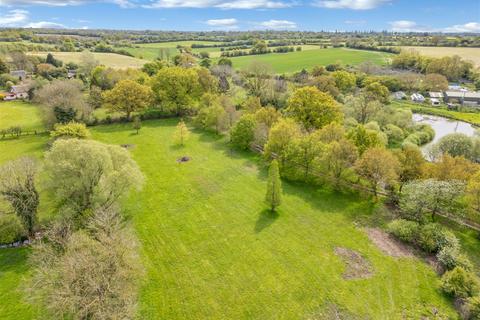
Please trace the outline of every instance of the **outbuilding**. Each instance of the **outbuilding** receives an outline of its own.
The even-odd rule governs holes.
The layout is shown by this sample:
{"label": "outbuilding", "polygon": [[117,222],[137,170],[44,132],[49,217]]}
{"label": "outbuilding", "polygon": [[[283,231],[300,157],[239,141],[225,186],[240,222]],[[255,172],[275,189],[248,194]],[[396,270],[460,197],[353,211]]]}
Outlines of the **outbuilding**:
{"label": "outbuilding", "polygon": [[475,106],[479,106],[480,104],[480,92],[472,92],[450,91],[446,91],[444,95],[444,101],[447,103],[457,103],[463,105]]}

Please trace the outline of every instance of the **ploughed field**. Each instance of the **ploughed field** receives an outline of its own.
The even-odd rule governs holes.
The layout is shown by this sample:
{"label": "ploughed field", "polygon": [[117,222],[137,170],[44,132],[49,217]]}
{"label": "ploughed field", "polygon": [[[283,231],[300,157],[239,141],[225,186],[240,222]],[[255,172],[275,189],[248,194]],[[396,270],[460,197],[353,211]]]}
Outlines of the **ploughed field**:
{"label": "ploughed field", "polygon": [[[270,213],[263,201],[266,187],[266,172],[256,155],[230,150],[223,139],[213,134],[194,131],[185,148],[173,145],[172,138],[177,119],[145,121],[138,135],[126,124],[91,127],[92,138],[111,144],[127,144],[146,177],[143,191],[130,195],[125,204],[125,212],[131,219],[140,242],[141,255],[146,272],[140,293],[139,319],[324,319],[334,313],[378,319],[383,318],[395,319],[404,316],[419,318],[436,308],[456,318],[453,306],[439,291],[438,279],[431,267],[415,257],[392,257],[380,250],[363,229],[353,223],[360,219],[369,220],[376,213],[374,205],[353,195],[336,193],[322,188],[284,182],[284,201],[276,215]],[[21,289],[29,273],[28,259],[29,249],[0,249],[0,319],[32,319],[42,312],[40,308],[27,304]],[[24,155],[33,155],[41,159],[49,138],[45,135],[0,141],[0,163]],[[42,205],[40,217],[43,222],[51,217],[48,196],[40,184]],[[191,160],[181,163],[176,161],[185,155]]]}

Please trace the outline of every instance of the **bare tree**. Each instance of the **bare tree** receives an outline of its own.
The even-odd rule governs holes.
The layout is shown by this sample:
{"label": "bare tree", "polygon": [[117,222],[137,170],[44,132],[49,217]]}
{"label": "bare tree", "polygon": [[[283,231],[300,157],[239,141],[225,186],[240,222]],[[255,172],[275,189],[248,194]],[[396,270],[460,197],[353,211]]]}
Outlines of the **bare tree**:
{"label": "bare tree", "polygon": [[27,290],[32,301],[42,304],[48,312],[49,317],[59,319],[131,319],[135,317],[137,296],[138,281],[141,277],[143,269],[136,251],[137,243],[132,231],[122,223],[121,217],[116,210],[96,211],[89,222],[86,229],[72,232],[68,225],[58,224],[48,232],[45,241],[40,242],[35,245],[31,260],[34,270],[30,286]]}

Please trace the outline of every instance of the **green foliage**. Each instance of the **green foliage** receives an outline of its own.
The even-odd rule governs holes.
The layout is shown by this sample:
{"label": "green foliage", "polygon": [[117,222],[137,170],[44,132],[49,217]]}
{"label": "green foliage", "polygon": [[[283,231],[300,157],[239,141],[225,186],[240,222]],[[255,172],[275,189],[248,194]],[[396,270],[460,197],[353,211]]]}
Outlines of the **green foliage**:
{"label": "green foliage", "polygon": [[382,147],[386,145],[387,141],[386,142],[379,131],[368,129],[363,125],[359,125],[354,128],[348,131],[347,137],[355,144],[358,149],[359,153],[362,154],[368,149],[376,147]]}
{"label": "green foliage", "polygon": [[140,84],[138,82],[131,80],[120,80],[112,90],[107,91],[103,94],[103,98],[106,108],[111,112],[122,112],[126,114],[127,119],[130,119],[130,115],[134,112],[140,112],[147,109],[149,107],[152,100],[152,92],[150,87]]}
{"label": "green foliage", "polygon": [[442,276],[441,283],[441,288],[445,293],[457,298],[466,298],[471,297],[478,293],[480,288],[480,284],[478,280],[474,274],[469,272],[464,269],[460,267],[457,267],[452,270],[447,272]]}
{"label": "green foliage", "polygon": [[459,156],[463,156],[466,158],[471,158],[471,152],[473,148],[473,144],[471,138],[464,134],[460,133],[453,133],[442,137],[438,143],[438,147],[441,153],[448,154],[454,157]]}
{"label": "green foliage", "polygon": [[70,139],[55,141],[51,149],[45,156],[45,167],[49,180],[49,185],[54,194],[58,204],[72,210],[73,217],[78,222],[82,223],[83,217],[93,210],[100,208],[107,208],[117,204],[120,198],[125,195],[133,188],[140,188],[143,180],[143,175],[135,162],[131,157],[127,150],[117,146],[103,144],[99,142],[87,140]]}
{"label": "green foliage", "polygon": [[480,319],[480,296],[474,296],[476,297],[471,297],[467,299],[467,304],[466,302],[468,313],[469,311],[469,319],[473,320],[477,320]]}
{"label": "green foliage", "polygon": [[369,100],[377,100],[383,104],[387,104],[389,101],[390,93],[388,88],[378,82],[374,82],[369,84],[364,88],[364,90]]}
{"label": "green foliage", "polygon": [[460,249],[458,245],[457,246],[451,245],[447,245],[442,248],[437,254],[436,256],[438,260],[447,270],[451,270],[457,267],[460,267],[466,270],[472,270],[472,265],[468,258],[460,252]]}
{"label": "green foliage", "polygon": [[432,253],[438,252],[441,248],[446,246],[446,235],[444,231],[438,224],[433,223],[429,223],[422,226],[418,238],[418,244],[423,250],[427,252]]}
{"label": "green foliage", "polygon": [[317,128],[321,128],[332,122],[341,122],[343,119],[343,115],[339,106],[333,98],[328,94],[320,91],[315,87],[304,87],[297,89],[289,99],[287,108],[285,112],[303,125],[308,130]]}
{"label": "green foliage", "polygon": [[335,80],[337,88],[342,92],[345,93],[352,91],[356,84],[356,79],[355,74],[345,71],[336,71],[332,73],[332,75]]}
{"label": "green foliage", "polygon": [[409,182],[403,187],[400,202],[400,207],[403,215],[409,219],[423,222],[427,220],[427,215],[430,214],[433,221],[436,214],[441,210],[449,212],[455,212],[458,205],[457,201],[462,194],[464,187],[464,183],[457,181],[443,181],[432,179],[425,180],[420,180]]}
{"label": "green foliage", "polygon": [[272,212],[276,210],[277,207],[281,204],[282,194],[282,189],[278,163],[276,159],[273,159],[269,167],[267,185],[267,189],[265,199],[266,203],[270,206]]}
{"label": "green foliage", "polygon": [[89,138],[90,134],[85,124],[84,123],[70,122],[71,123],[64,124],[58,123],[54,125],[54,130],[50,132],[50,135],[55,138],[73,138],[84,139]]}
{"label": "green foliage", "polygon": [[390,222],[387,227],[387,231],[399,239],[405,242],[413,244],[417,241],[419,234],[420,227],[418,223],[414,221],[410,221],[402,219],[398,219]]}
{"label": "green foliage", "polygon": [[201,87],[198,73],[192,68],[188,69],[179,67],[168,67],[160,69],[157,74],[152,80],[152,89],[157,101],[162,108],[167,111],[177,115],[182,115],[192,111],[201,95]]}
{"label": "green foliage", "polygon": [[26,236],[26,232],[18,218],[12,215],[0,215],[0,244],[10,244],[20,240]]}
{"label": "green foliage", "polygon": [[247,114],[242,116],[239,120],[232,128],[230,132],[231,143],[238,148],[245,150],[249,148],[251,144],[254,140],[255,134],[255,128],[256,124],[254,116],[249,114]]}
{"label": "green foliage", "polygon": [[136,129],[136,134],[138,134],[140,129],[141,129],[142,125],[141,118],[139,116],[135,116],[133,120],[132,127],[135,131]]}

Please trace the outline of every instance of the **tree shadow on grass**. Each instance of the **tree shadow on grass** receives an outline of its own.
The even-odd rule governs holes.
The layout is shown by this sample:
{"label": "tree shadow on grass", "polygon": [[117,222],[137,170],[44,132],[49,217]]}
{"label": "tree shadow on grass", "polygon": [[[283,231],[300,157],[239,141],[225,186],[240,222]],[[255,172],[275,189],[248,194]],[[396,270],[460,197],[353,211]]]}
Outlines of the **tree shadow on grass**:
{"label": "tree shadow on grass", "polygon": [[259,233],[260,232],[271,225],[278,219],[279,215],[277,212],[272,211],[268,209],[263,209],[260,213],[255,225],[254,229],[255,233]]}

